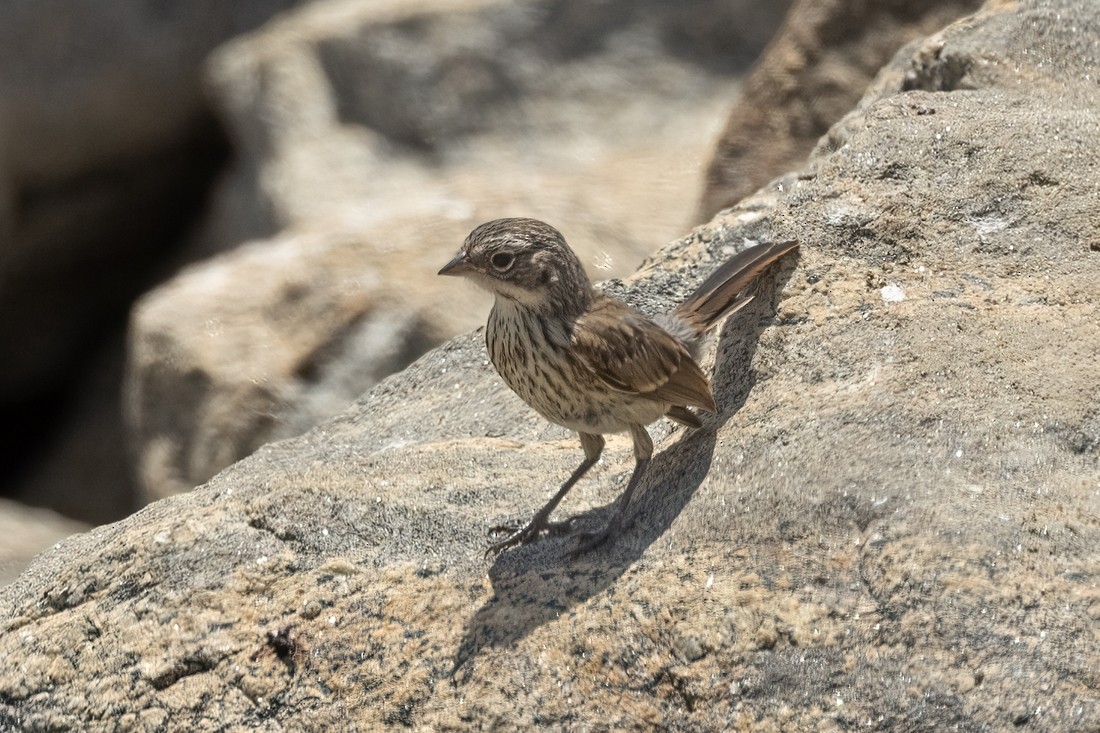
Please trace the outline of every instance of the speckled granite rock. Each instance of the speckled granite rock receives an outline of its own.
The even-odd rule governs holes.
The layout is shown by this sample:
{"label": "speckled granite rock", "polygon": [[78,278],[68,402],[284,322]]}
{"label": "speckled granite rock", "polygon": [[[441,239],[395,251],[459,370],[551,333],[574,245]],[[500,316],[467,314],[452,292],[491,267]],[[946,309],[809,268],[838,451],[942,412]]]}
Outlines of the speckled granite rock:
{"label": "speckled granite rock", "polygon": [[[824,140],[808,167],[671,246],[615,291],[650,309],[667,305],[745,241],[799,237],[802,257],[710,345],[720,415],[692,435],[659,425],[657,454],[634,510],[635,524],[612,545],[570,563],[566,537],[483,560],[486,527],[535,509],[579,457],[574,439],[541,423],[491,374],[477,333],[458,338],[382,384],[341,417],[300,437],[263,448],[192,493],[159,502],[125,521],[64,541],[0,594],[0,724],[24,730],[514,730],[1088,730],[1100,727],[1100,485],[1100,374],[1098,179],[1100,11],[1090,0],[1037,0],[983,15],[904,51],[880,76],[870,96]],[[603,461],[565,502],[585,526],[600,523],[631,469],[628,442],[617,436]]]}

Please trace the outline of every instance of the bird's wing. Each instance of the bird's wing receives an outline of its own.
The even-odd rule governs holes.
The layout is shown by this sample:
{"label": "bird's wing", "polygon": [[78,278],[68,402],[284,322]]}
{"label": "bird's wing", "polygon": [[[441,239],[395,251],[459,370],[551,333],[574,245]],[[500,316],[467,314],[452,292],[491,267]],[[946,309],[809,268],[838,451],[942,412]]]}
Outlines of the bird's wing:
{"label": "bird's wing", "polygon": [[690,355],[685,345],[655,323],[620,301],[602,297],[574,325],[571,340],[574,354],[591,372],[611,389],[671,404],[696,407],[715,412],[716,408],[707,379]]}

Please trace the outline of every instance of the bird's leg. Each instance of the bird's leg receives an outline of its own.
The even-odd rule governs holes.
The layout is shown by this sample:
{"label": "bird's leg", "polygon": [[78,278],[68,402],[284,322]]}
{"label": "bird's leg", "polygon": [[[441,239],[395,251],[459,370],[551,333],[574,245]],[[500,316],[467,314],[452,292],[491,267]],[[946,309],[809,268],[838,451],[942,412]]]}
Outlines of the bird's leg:
{"label": "bird's leg", "polygon": [[640,481],[652,456],[653,450],[653,443],[644,425],[631,425],[630,430],[633,441],[636,464],[627,487],[615,503],[612,517],[604,528],[595,532],[586,532],[578,535],[579,545],[570,555],[576,557],[600,546],[617,533],[623,526],[625,514]]}
{"label": "bird's leg", "polygon": [[528,523],[520,527],[508,526],[497,526],[490,529],[491,534],[507,532],[511,533],[507,538],[491,545],[486,552],[486,556],[495,555],[508,548],[534,541],[545,534],[560,535],[569,530],[575,517],[559,522],[549,522],[549,516],[576,483],[599,459],[605,444],[604,438],[598,434],[580,433],[579,437],[585,453],[585,458],[552,498],[536,513]]}

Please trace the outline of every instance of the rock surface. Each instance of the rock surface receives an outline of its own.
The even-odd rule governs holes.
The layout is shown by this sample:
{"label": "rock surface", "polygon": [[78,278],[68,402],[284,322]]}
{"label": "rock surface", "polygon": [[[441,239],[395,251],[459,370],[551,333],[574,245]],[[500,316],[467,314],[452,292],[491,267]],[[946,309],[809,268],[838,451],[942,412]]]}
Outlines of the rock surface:
{"label": "rock surface", "polygon": [[[368,3],[338,0],[310,5],[220,49],[210,63],[210,87],[240,153],[199,236],[217,244],[257,237],[246,252],[228,254],[144,299],[135,310],[128,382],[130,430],[143,493],[150,500],[191,489],[269,440],[296,434],[331,416],[387,374],[404,366],[427,348],[483,322],[487,299],[471,287],[443,289],[435,274],[475,225],[489,218],[519,214],[551,219],[567,234],[591,269],[604,277],[626,274],[661,243],[683,231],[693,205],[701,166],[742,63],[780,21],[782,2],[703,0],[671,5],[661,0],[595,3],[590,0],[507,2]],[[270,334],[269,349],[256,352],[260,332]],[[297,299],[332,306],[295,308]]]}
{"label": "rock surface", "polygon": [[792,6],[781,29],[748,75],[707,167],[705,186],[698,209],[698,221],[707,220],[785,172],[800,166],[819,138],[858,101],[879,69],[903,44],[943,28],[948,22],[977,10],[980,0],[936,0],[914,3],[907,0],[801,0]]}
{"label": "rock surface", "polygon": [[[486,527],[533,511],[580,458],[576,440],[540,422],[491,374],[478,332],[455,339],[383,383],[341,417],[301,437],[264,447],[196,491],[156,503],[131,518],[64,541],[0,594],[0,724],[20,730],[218,730],[536,729],[1077,731],[1100,728],[1100,453],[1100,319],[1095,284],[1100,272],[1100,147],[1100,11],[1091,0],[1032,0],[979,15],[900,52],[855,111],[834,128],[806,166],[666,249],[628,281],[607,286],[647,310],[666,307],[747,240],[801,239],[801,257],[713,340],[708,360],[721,413],[695,434],[656,425],[658,451],[634,509],[635,524],[608,547],[571,563],[569,538],[547,540],[488,562],[481,557]],[[629,442],[616,436],[602,462],[565,502],[584,528],[601,522],[630,471]]]}
{"label": "rock surface", "polygon": [[0,586],[10,583],[24,570],[34,556],[64,538],[91,529],[88,525],[65,518],[51,511],[29,507],[4,499],[0,499]]}
{"label": "rock surface", "polygon": [[132,441],[141,447],[137,457],[138,478],[153,499],[189,490],[267,442],[298,434],[342,410],[369,385],[398,370],[428,348],[415,312],[381,300],[378,293],[402,265],[397,260],[380,267],[368,242],[344,234],[315,232],[289,234],[247,246],[189,269],[142,299],[135,308],[130,340],[130,371],[125,400]]}

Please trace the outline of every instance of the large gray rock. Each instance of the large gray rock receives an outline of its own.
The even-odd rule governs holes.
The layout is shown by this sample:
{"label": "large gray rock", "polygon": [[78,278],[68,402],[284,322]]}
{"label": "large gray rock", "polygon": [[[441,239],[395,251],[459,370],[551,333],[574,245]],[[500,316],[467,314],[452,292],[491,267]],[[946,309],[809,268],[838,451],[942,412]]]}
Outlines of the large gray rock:
{"label": "large gray rock", "polygon": [[[299,433],[341,410],[356,396],[437,343],[482,323],[488,300],[471,288],[442,288],[435,276],[442,260],[479,221],[513,213],[554,220],[573,241],[585,262],[602,276],[627,274],[660,243],[681,232],[694,204],[697,175],[739,65],[724,59],[738,39],[763,43],[761,27],[778,21],[782,5],[752,1],[710,0],[679,4],[626,1],[377,3],[337,0],[308,6],[220,49],[210,63],[210,87],[240,152],[201,235],[216,250],[241,237],[257,237],[245,252],[232,252],[159,289],[135,307],[129,370],[128,422],[142,490],[151,499],[190,489],[269,440]],[[328,304],[325,308],[298,307],[297,301]],[[269,334],[269,346],[253,336]]]}
{"label": "large gray rock", "polygon": [[[157,503],[131,518],[63,542],[0,594],[0,721],[17,729],[147,730],[630,729],[1077,731],[1099,728],[1100,469],[1100,320],[1094,293],[1100,270],[1100,216],[1095,205],[1100,137],[1100,9],[1089,0],[1033,0],[962,23],[897,55],[858,110],[836,127],[805,168],[669,247],[627,282],[608,286],[649,310],[666,306],[747,240],[802,239],[802,257],[712,342],[708,357],[721,413],[693,435],[657,426],[658,452],[634,510],[634,526],[604,549],[571,563],[569,538],[548,540],[488,562],[482,558],[486,527],[533,511],[578,460],[575,440],[541,422],[491,374],[478,332],[456,339],[385,382],[338,419],[295,439],[262,448],[197,491]],[[632,467],[627,440],[614,437],[604,461],[565,503],[585,527],[600,523]]]}
{"label": "large gray rock", "polygon": [[781,19],[785,4],[755,0],[694,0],[685,3],[573,0],[452,0],[420,3],[331,0],[304,8],[220,48],[209,63],[209,89],[240,156],[226,180],[202,235],[215,242],[258,238],[289,227],[336,225],[373,233],[395,250],[456,235],[489,215],[517,210],[576,221],[580,241],[595,240],[627,272],[636,264],[639,247],[648,254],[689,219],[697,166],[718,123],[726,92]]}

